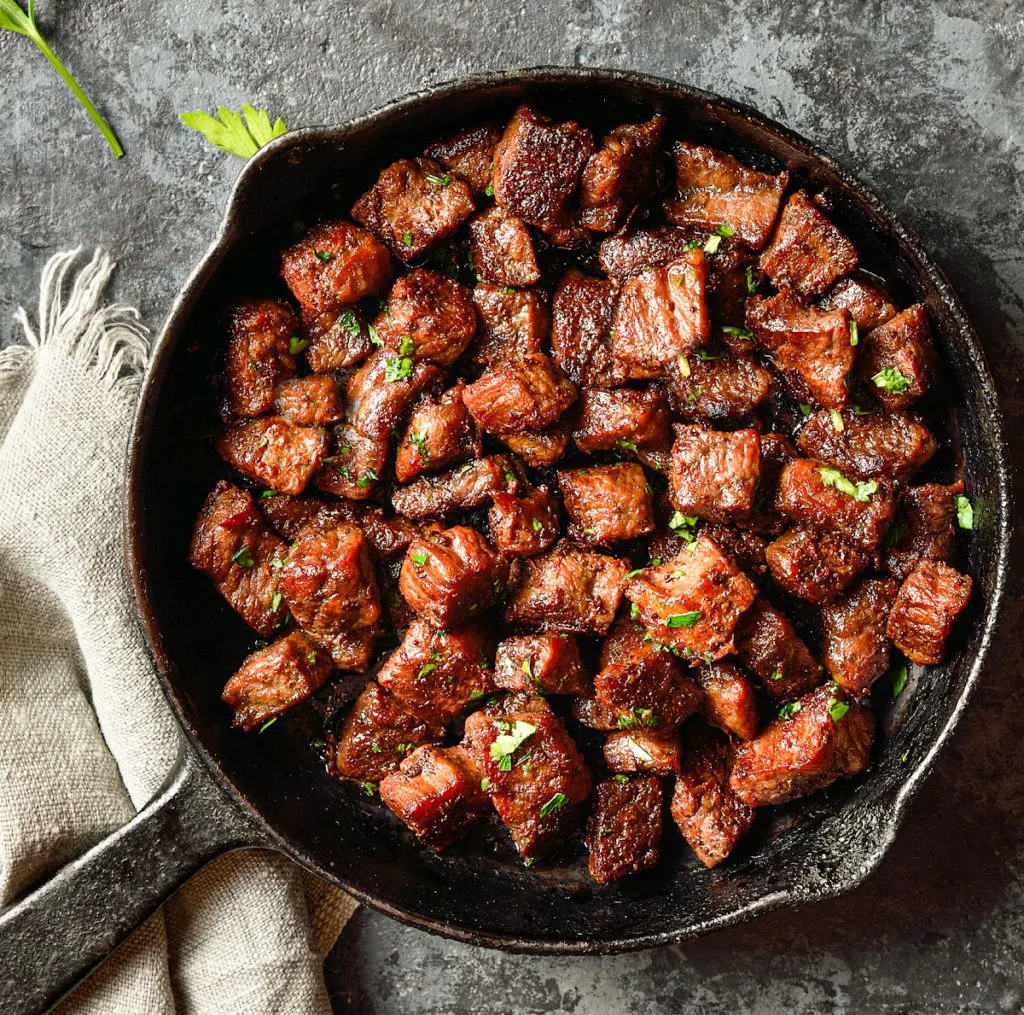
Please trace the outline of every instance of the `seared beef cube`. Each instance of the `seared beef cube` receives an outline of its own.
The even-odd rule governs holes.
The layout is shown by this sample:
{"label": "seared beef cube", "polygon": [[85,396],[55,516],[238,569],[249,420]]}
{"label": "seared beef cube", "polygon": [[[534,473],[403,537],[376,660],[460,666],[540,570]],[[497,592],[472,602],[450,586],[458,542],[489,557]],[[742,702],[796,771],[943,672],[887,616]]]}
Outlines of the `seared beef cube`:
{"label": "seared beef cube", "polygon": [[416,395],[441,379],[443,371],[435,365],[381,348],[369,358],[349,381],[347,392],[349,422],[363,435],[383,442],[388,437]]}
{"label": "seared beef cube", "polygon": [[480,786],[480,777],[464,749],[457,747],[442,748],[426,744],[405,758],[397,772],[392,772],[383,779],[379,787],[381,799],[413,832],[421,842],[439,851],[462,838],[491,811],[490,799]]}
{"label": "seared beef cube", "polygon": [[462,380],[439,397],[423,396],[413,409],[397,453],[395,465],[395,478],[403,484],[425,472],[433,472],[469,458],[479,458],[482,448],[479,431],[462,400],[465,384]]}
{"label": "seared beef cube", "polygon": [[745,529],[764,535],[778,535],[790,525],[789,519],[776,508],[775,503],[779,477],[786,463],[797,456],[797,452],[786,438],[776,433],[762,433],[761,438],[761,473],[753,511],[747,518],[737,520],[736,524]]}
{"label": "seared beef cube", "polygon": [[341,522],[353,522],[361,525],[362,520],[358,508],[354,505],[336,501],[329,503],[325,500],[314,496],[293,497],[268,491],[257,501],[260,512],[278,534],[291,543],[307,530],[318,532],[323,532],[334,527]]}
{"label": "seared beef cube", "polygon": [[340,777],[376,782],[397,769],[407,754],[424,744],[441,742],[444,736],[443,725],[427,722],[405,710],[400,702],[375,682],[370,682],[357,698],[344,721],[336,743],[331,751],[331,768]]}
{"label": "seared beef cube", "polygon": [[791,297],[781,293],[768,299],[749,301],[746,316],[748,327],[753,330],[757,342],[771,357],[775,365],[781,372],[790,394],[802,401],[808,400],[826,408],[843,408],[848,400],[847,380],[854,363],[854,348],[851,344],[848,312],[844,309],[829,311],[803,306]]}
{"label": "seared beef cube", "polygon": [[430,361],[443,366],[450,365],[464,352],[476,333],[477,318],[471,290],[440,272],[418,268],[401,277],[390,290],[385,307],[375,320],[375,328],[387,351],[398,353],[399,357]]}
{"label": "seared beef cube", "polygon": [[662,207],[666,218],[675,225],[695,227],[711,231],[724,227],[731,229],[740,240],[753,249],[759,249],[766,242],[778,212],[782,195],[788,182],[787,172],[776,175],[758,172],[750,169],[728,154],[684,141],[677,141],[672,149],[676,174],[676,195],[663,203]]}
{"label": "seared beef cube", "polygon": [[306,359],[313,372],[324,373],[339,370],[359,363],[373,351],[369,328],[361,313],[351,308],[342,308],[325,312],[314,317],[305,325],[305,333],[308,344],[305,350]]}
{"label": "seared beef cube", "polygon": [[842,429],[837,431],[834,415],[824,412],[815,413],[807,420],[797,440],[798,446],[805,454],[851,475],[866,479],[887,479],[897,483],[904,482],[933,456],[937,448],[937,442],[927,427],[918,420],[903,413],[884,413],[861,415],[845,410],[840,417]]}
{"label": "seared beef cube", "polygon": [[559,472],[558,477],[570,523],[569,536],[577,541],[604,544],[646,535],[654,529],[653,505],[651,489],[641,465],[624,463],[607,466],[599,466]]}
{"label": "seared beef cube", "polygon": [[312,374],[283,381],[274,390],[273,412],[291,422],[303,426],[325,425],[335,423],[344,418],[344,400],[339,377],[331,374]]}
{"label": "seared beef cube", "polygon": [[700,710],[701,717],[710,725],[742,739],[750,739],[756,735],[759,724],[758,708],[754,684],[740,667],[727,661],[721,661],[710,665],[695,667],[692,673],[705,695]]}
{"label": "seared beef cube", "polygon": [[723,240],[716,251],[708,259],[709,270],[706,296],[709,313],[713,321],[723,326],[723,341],[729,349],[738,355],[749,355],[753,350],[753,345],[744,327],[746,303],[752,290],[758,289],[761,279],[757,266],[758,256],[733,240]]}
{"label": "seared beef cube", "polygon": [[516,496],[501,492],[494,496],[488,517],[490,540],[502,555],[518,557],[534,556],[552,546],[559,535],[559,524],[557,503],[546,487],[542,486]]}
{"label": "seared beef cube", "polygon": [[666,120],[660,114],[643,123],[619,125],[603,138],[600,148],[587,162],[582,175],[579,202],[580,210],[579,222],[588,229],[600,232],[614,232],[623,226],[634,211],[649,199],[657,186],[661,138]]}
{"label": "seared beef cube", "polygon": [[872,390],[885,407],[891,410],[903,409],[922,395],[935,383],[938,373],[938,362],[932,341],[926,309],[918,304],[905,310],[886,323],[870,331],[862,341],[857,368],[862,377],[872,385]]}
{"label": "seared beef cube", "polygon": [[618,295],[618,286],[613,282],[588,276],[575,269],[570,269],[559,282],[552,299],[552,353],[557,363],[574,382],[582,387],[611,387],[616,385],[611,346],[612,321]]}
{"label": "seared beef cube", "polygon": [[616,711],[594,698],[575,698],[570,711],[571,716],[582,725],[592,729],[604,731],[613,731],[620,728],[620,717]]}
{"label": "seared beef cube", "polygon": [[588,826],[586,842],[589,853],[588,869],[592,879],[604,885],[620,878],[649,869],[657,864],[662,830],[662,786],[657,778],[647,777],[621,781],[613,778],[598,782],[594,808]]}
{"label": "seared beef cube", "polygon": [[495,455],[464,464],[453,471],[430,477],[424,477],[392,491],[392,505],[398,514],[415,519],[444,515],[456,509],[480,507],[492,500],[498,493],[518,493],[520,482],[507,457]]}
{"label": "seared beef cube", "polygon": [[758,597],[753,605],[742,618],[737,628],[735,638],[737,655],[744,664],[759,677],[765,690],[777,700],[789,700],[806,693],[819,684],[823,678],[823,670],[795,629],[789,619],[762,597]]}
{"label": "seared beef cube", "polygon": [[310,696],[325,682],[332,669],[330,658],[300,632],[294,631],[247,657],[238,671],[228,680],[221,698],[234,710],[233,725],[248,732],[264,724]]}
{"label": "seared beef cube", "polygon": [[897,314],[897,309],[883,288],[869,276],[856,274],[838,280],[826,294],[817,302],[825,310],[847,309],[860,334],[865,334],[872,329],[885,323]]}
{"label": "seared beef cube", "polygon": [[621,282],[649,268],[662,267],[674,261],[703,241],[696,241],[698,233],[666,225],[642,227],[632,231],[608,237],[601,242],[599,253],[600,266],[609,277]]}
{"label": "seared beef cube", "polygon": [[482,282],[472,291],[480,322],[479,336],[472,349],[473,361],[488,364],[497,364],[509,358],[519,358],[528,354],[541,352],[550,328],[550,311],[548,294],[542,289],[518,289]]}
{"label": "seared beef cube", "polygon": [[570,203],[579,185],[581,173],[594,148],[592,133],[574,122],[556,123],[538,114],[528,106],[522,104],[515,112],[494,152],[493,191],[496,202],[509,213],[549,232],[557,232],[569,226],[571,218]]}
{"label": "seared beef cube", "polygon": [[622,595],[621,581],[627,569],[626,561],[585,550],[564,541],[553,550],[525,561],[521,581],[511,597],[506,610],[506,622],[550,631],[564,631],[584,634],[603,635],[611,624]]}
{"label": "seared beef cube", "polygon": [[885,535],[895,513],[895,501],[888,489],[872,480],[853,482],[836,470],[812,459],[794,459],[784,467],[780,476],[776,499],[776,507],[799,524],[823,531],[831,531],[865,551],[873,550]]}
{"label": "seared beef cube", "polygon": [[945,644],[954,623],[969,601],[973,583],[971,578],[958,572],[941,561],[922,558],[901,586],[888,617],[887,634],[897,648],[913,662],[923,665],[935,665],[941,663],[944,656]]}
{"label": "seared beef cube", "polygon": [[296,358],[291,352],[294,338],[298,339],[298,322],[291,308],[284,301],[267,299],[263,300],[247,300],[233,310],[226,359],[227,410],[231,416],[257,416],[269,411],[273,405],[274,390],[278,383],[293,376],[297,368]]}
{"label": "seared beef cube", "polygon": [[485,710],[470,715],[465,722],[465,744],[476,766],[483,774],[487,790],[519,853],[527,859],[552,852],[578,824],[592,785],[592,777],[573,740],[558,717],[533,710],[495,716]]}
{"label": "seared beef cube", "polygon": [[728,738],[716,731],[694,724],[687,728],[685,750],[681,771],[677,777],[670,810],[674,821],[693,851],[709,870],[724,861],[753,823],[755,811],[738,797],[729,784],[735,761],[735,752]]}
{"label": "seared beef cube", "polygon": [[427,157],[412,159],[400,159],[383,170],[372,188],[360,197],[352,209],[352,217],[377,235],[399,259],[406,263],[415,262],[429,252],[431,248],[457,230],[473,213],[475,205],[470,185],[446,172],[444,166]]}
{"label": "seared beef cube", "polygon": [[605,762],[610,771],[621,773],[646,773],[663,776],[670,775],[679,771],[681,752],[680,740],[677,734],[667,735],[644,728],[617,730],[606,738],[603,750]]}
{"label": "seared beef cube", "polygon": [[540,469],[551,466],[565,455],[571,436],[571,425],[569,420],[564,417],[539,434],[531,432],[501,435],[500,440],[504,444],[529,466]]}
{"label": "seared beef cube", "polygon": [[[311,532],[303,535],[291,545],[281,573],[280,586],[293,616],[305,633],[334,654],[333,641],[338,635],[351,635],[361,639],[357,632],[374,629],[381,614],[379,594],[365,536],[356,525],[342,523],[324,533]],[[340,668],[351,659],[354,648],[351,639],[343,637],[335,664]]]}
{"label": "seared beef cube", "polygon": [[848,239],[808,197],[804,191],[798,191],[790,196],[784,207],[771,240],[761,255],[760,266],[778,289],[792,292],[805,300],[822,293],[836,280],[854,269],[858,262],[857,251]]}
{"label": "seared beef cube", "polygon": [[921,558],[928,558],[948,563],[952,556],[956,535],[957,518],[956,497],[964,492],[962,481],[948,486],[930,484],[906,488],[901,494],[900,511],[883,546],[883,562],[888,572],[901,581],[905,580]]}
{"label": "seared beef cube", "polygon": [[479,379],[465,389],[463,399],[470,412],[484,430],[497,435],[518,434],[541,430],[553,423],[576,399],[576,387],[550,358],[540,353],[535,353],[489,367]]}
{"label": "seared beef cube", "polygon": [[616,306],[611,334],[611,348],[615,375],[624,379],[645,379],[659,376],[665,372],[666,365],[704,345],[710,337],[710,323],[705,300],[707,269],[703,249],[696,248],[663,268],[649,269],[624,283]]}
{"label": "seared beef cube", "polygon": [[618,448],[663,450],[671,444],[670,418],[665,394],[659,388],[651,387],[641,391],[625,388],[610,390],[586,389],[581,392],[578,415],[573,435],[577,446],[582,452],[590,453]]}
{"label": "seared beef cube", "polygon": [[399,699],[402,707],[431,721],[447,722],[463,711],[470,702],[494,689],[489,652],[490,640],[477,621],[453,630],[439,631],[420,618],[410,625],[401,644],[384,662],[378,674],[379,684]]}
{"label": "seared beef cube", "polygon": [[758,431],[750,429],[727,432],[708,430],[698,425],[685,425],[676,427],[676,438],[672,448],[670,482],[672,503],[683,515],[693,515],[713,521],[725,522],[748,515],[753,507],[760,471],[760,437]]}
{"label": "seared beef cube", "polygon": [[244,475],[282,493],[295,494],[301,493],[327,453],[328,437],[323,428],[297,426],[280,417],[266,416],[241,422],[231,426],[216,439],[217,449],[223,459]]}
{"label": "seared beef cube", "polygon": [[467,182],[477,197],[483,196],[491,182],[492,165],[494,150],[502,134],[501,128],[492,124],[485,124],[459,133],[436,142],[425,150],[424,154]]}
{"label": "seared beef cube", "polygon": [[498,645],[495,664],[495,683],[502,688],[530,693],[585,695],[591,693],[591,684],[584,670],[575,638],[570,634],[551,633],[510,637]]}
{"label": "seared beef cube", "polygon": [[779,804],[813,793],[830,785],[838,779],[852,777],[867,768],[874,737],[874,717],[870,711],[845,695],[836,685],[827,684],[811,692],[786,709],[784,715],[772,720],[760,735],[737,746],[729,785],[738,798],[750,807]]}
{"label": "seared beef cube", "polygon": [[822,610],[823,641],[822,650],[824,665],[834,681],[856,698],[866,695],[872,683],[885,673],[889,667],[890,647],[886,632],[886,622],[898,590],[898,584],[891,579],[866,579]]}
{"label": "seared beef cube", "polygon": [[728,355],[709,358],[691,355],[680,360],[666,371],[668,386],[675,410],[687,421],[714,423],[737,422],[750,417],[771,395],[772,377],[769,371],[749,357]]}
{"label": "seared beef cube", "polygon": [[656,642],[667,644],[687,656],[702,656],[707,661],[718,659],[732,651],[734,630],[740,616],[753,602],[757,595],[757,586],[733,564],[711,540],[700,536],[672,559],[657,567],[650,567],[626,581],[625,594],[637,607],[638,617]]}
{"label": "seared beef cube", "polygon": [[676,728],[699,709],[703,694],[691,678],[684,673],[672,654],[651,642],[641,642],[641,647],[625,658],[603,666],[594,677],[594,686],[597,699],[624,718],[620,725],[634,717],[642,717],[638,725],[646,724],[666,733]]}
{"label": "seared beef cube", "polygon": [[311,317],[357,302],[365,297],[379,295],[391,280],[393,273],[391,258],[386,248],[368,231],[343,219],[315,224],[296,242],[281,253],[281,273],[284,280],[303,308],[303,312]]}
{"label": "seared beef cube", "polygon": [[319,489],[337,496],[359,501],[367,499],[374,495],[377,483],[386,467],[389,451],[387,438],[375,438],[361,434],[354,426],[343,424],[332,428],[328,455],[322,461],[322,468],[313,481]]}
{"label": "seared beef cube", "polygon": [[774,581],[789,594],[816,603],[825,602],[847,589],[870,562],[870,555],[849,543],[834,532],[816,530],[798,525],[791,528],[766,547],[766,559]]}
{"label": "seared beef cube", "polygon": [[768,574],[766,555],[767,540],[752,532],[734,526],[717,524],[708,524],[701,529],[702,533],[716,543],[721,550],[734,561],[737,566],[748,575],[760,578]]}
{"label": "seared beef cube", "polygon": [[475,217],[469,225],[471,263],[480,280],[502,286],[530,286],[539,281],[540,275],[530,231],[522,220],[507,214],[499,207],[495,206]]}
{"label": "seared beef cube", "polygon": [[338,671],[348,673],[364,673],[369,669],[376,650],[376,642],[379,632],[379,625],[340,632],[324,642]]}
{"label": "seared beef cube", "polygon": [[507,693],[498,693],[488,696],[486,714],[496,716],[522,715],[528,713],[540,715],[549,715],[553,714],[551,706],[543,696],[533,693],[528,694],[523,692]]}
{"label": "seared beef cube", "polygon": [[494,596],[494,585],[498,575],[497,559],[482,535],[474,529],[463,526],[455,526],[441,532],[427,533],[411,543],[402,566],[400,588],[402,595],[414,611],[438,628],[447,628],[459,624],[474,613],[490,606]]}

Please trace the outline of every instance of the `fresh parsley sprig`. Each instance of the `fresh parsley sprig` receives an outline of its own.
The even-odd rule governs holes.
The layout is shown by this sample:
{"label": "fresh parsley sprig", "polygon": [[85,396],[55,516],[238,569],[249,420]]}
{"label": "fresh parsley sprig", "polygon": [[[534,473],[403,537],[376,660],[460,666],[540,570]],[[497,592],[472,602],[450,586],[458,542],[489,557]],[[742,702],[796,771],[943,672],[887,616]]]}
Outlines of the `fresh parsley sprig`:
{"label": "fresh parsley sprig", "polygon": [[35,20],[35,0],[28,0],[27,12],[14,0],[0,0],[0,28],[20,34],[32,40],[56,71],[86,111],[105,139],[114,155],[119,158],[124,154],[118,139],[111,128],[75,79],[42,37]]}
{"label": "fresh parsley sprig", "polygon": [[287,129],[283,120],[279,117],[272,123],[266,109],[257,109],[247,104],[242,106],[241,114],[219,105],[216,118],[203,110],[180,113],[180,118],[186,126],[203,134],[207,140],[222,151],[247,159],[275,138],[284,134]]}

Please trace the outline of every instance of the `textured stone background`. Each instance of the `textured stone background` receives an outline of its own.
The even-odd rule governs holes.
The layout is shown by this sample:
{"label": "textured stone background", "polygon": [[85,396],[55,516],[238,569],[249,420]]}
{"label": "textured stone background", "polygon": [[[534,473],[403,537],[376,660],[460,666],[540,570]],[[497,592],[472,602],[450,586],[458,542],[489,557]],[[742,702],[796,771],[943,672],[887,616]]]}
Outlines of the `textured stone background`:
{"label": "textured stone background", "polygon": [[[964,298],[982,336],[1016,443],[1024,420],[1019,390],[1024,334],[1024,8],[1017,0],[886,2],[582,0],[567,4],[460,0],[287,5],[227,0],[80,0],[72,5],[40,0],[40,19],[53,44],[108,113],[128,153],[117,163],[29,43],[13,36],[0,37],[0,87],[7,113],[0,141],[0,342],[15,337],[9,314],[20,301],[33,301],[39,270],[53,250],[78,243],[105,245],[121,260],[115,294],[138,305],[151,325],[158,326],[178,288],[212,237],[239,163],[208,148],[176,122],[180,110],[249,101],[265,105],[293,126],[335,121],[419,86],[477,70],[541,64],[579,64],[637,69],[672,77],[748,102],[821,144],[876,188],[921,234]],[[798,913],[784,913],[680,947],[610,958],[560,959],[504,956],[438,940],[366,912],[352,922],[328,963],[339,1011],[389,1015],[566,1012],[588,1015],[847,1013],[1024,1012],[1024,783],[1020,751],[1024,722],[1020,683],[1021,589],[1018,580],[1004,618],[1002,639],[964,724],[910,811],[898,841],[879,872],[853,896]]]}

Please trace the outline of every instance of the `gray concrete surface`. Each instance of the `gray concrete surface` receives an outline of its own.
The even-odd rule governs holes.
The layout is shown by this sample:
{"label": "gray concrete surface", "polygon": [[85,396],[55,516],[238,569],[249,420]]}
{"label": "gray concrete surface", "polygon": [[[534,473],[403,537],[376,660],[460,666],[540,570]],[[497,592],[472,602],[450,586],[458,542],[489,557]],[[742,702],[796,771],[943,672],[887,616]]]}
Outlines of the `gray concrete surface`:
{"label": "gray concrete surface", "polygon": [[[40,18],[53,43],[107,112],[128,153],[116,163],[48,68],[23,38],[0,37],[0,89],[6,110],[0,144],[0,339],[11,339],[10,311],[21,301],[33,300],[39,271],[51,251],[75,243],[106,245],[121,261],[115,290],[157,326],[178,287],[213,235],[238,162],[210,149],[176,122],[177,111],[254,100],[295,126],[337,120],[418,86],[476,70],[547,63],[635,68],[687,81],[754,105],[815,140],[868,181],[917,229],[961,292],[983,338],[1014,436],[1024,424],[1020,382],[1024,335],[1024,7],[1014,0],[891,2],[580,0],[567,4],[460,0],[305,4],[183,0],[40,0]],[[350,925],[328,963],[338,1011],[388,1015],[567,1012],[583,1015],[698,1013],[886,1013],[1024,1012],[1024,777],[1021,772],[1024,701],[1020,688],[1021,588],[1018,580],[986,678],[955,740],[910,811],[903,832],[881,870],[856,895],[799,913],[780,913],[682,947],[611,958],[559,959],[504,956],[438,940],[365,912]]]}

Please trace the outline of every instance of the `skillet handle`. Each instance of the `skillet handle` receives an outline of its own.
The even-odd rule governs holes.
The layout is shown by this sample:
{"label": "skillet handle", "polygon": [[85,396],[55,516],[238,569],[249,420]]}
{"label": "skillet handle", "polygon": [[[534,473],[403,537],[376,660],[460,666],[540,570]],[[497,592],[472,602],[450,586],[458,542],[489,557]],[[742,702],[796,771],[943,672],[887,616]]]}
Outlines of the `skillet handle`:
{"label": "skillet handle", "polygon": [[218,785],[187,744],[168,779],[152,801],[132,820],[65,867],[35,891],[0,914],[0,1011],[8,1015],[35,1015],[48,1010],[107,957],[205,863],[234,848],[270,844],[257,825]]}

